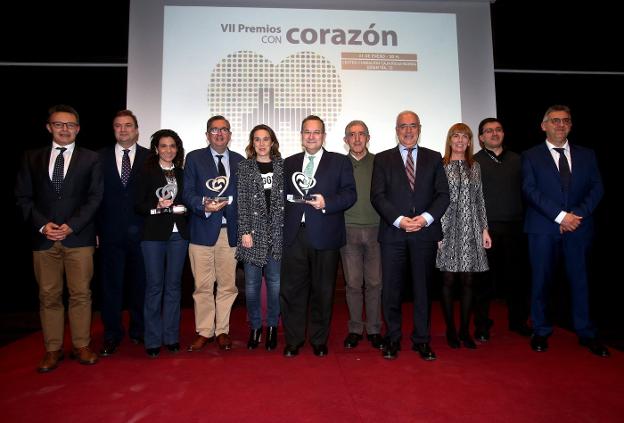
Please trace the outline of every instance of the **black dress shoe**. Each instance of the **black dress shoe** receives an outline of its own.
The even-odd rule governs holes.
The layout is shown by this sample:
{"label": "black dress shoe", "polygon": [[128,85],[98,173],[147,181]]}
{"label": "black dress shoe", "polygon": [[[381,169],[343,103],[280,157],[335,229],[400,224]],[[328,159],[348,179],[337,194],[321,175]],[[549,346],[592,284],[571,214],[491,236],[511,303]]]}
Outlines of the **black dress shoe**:
{"label": "black dress shoe", "polygon": [[548,346],[547,337],[543,336],[541,336],[533,335],[530,342],[531,347],[534,351],[539,352],[544,352],[548,350]]}
{"label": "black dress shoe", "polygon": [[299,349],[301,346],[301,344],[293,345],[287,344],[285,348],[284,349],[283,355],[286,357],[294,357],[298,355],[299,353]]}
{"label": "black dress shoe", "polygon": [[172,353],[176,353],[180,351],[180,345],[177,341],[176,343],[166,345],[167,350]]}
{"label": "black dress shoe", "polygon": [[465,348],[472,349],[476,349],[477,347],[475,341],[469,336],[460,336],[459,338]]}
{"label": "black dress shoe", "polygon": [[144,338],[140,336],[131,336],[130,339],[131,342],[136,345],[143,344],[144,344]]}
{"label": "black dress shoe", "polygon": [[105,340],[103,345],[99,353],[100,356],[106,357],[111,355],[115,353],[117,349],[118,345],[118,343],[114,341],[110,340]]}
{"label": "black dress shoe", "polygon": [[509,326],[509,330],[518,334],[525,337],[528,337],[532,335],[532,330],[526,323],[523,323],[519,324],[510,324]]}
{"label": "black dress shoe", "polygon": [[603,357],[609,357],[610,353],[606,346],[602,344],[594,338],[579,338],[579,345],[589,348],[590,352],[598,356]]}
{"label": "black dress shoe", "polygon": [[458,337],[455,331],[447,331],[446,334],[446,338],[448,346],[453,349],[456,349],[460,348],[460,342]]}
{"label": "black dress shoe", "polygon": [[320,357],[324,357],[328,355],[328,349],[326,345],[324,344],[320,344],[322,345],[313,345],[313,352],[315,356]]}
{"label": "black dress shoe", "polygon": [[479,330],[475,330],[474,334],[475,340],[481,343],[485,343],[489,341],[490,337],[490,334],[488,330],[478,329]]}
{"label": "black dress shoe", "polygon": [[400,341],[386,341],[386,342],[382,351],[382,355],[384,359],[393,360],[397,358],[398,357],[398,353],[400,350]]}
{"label": "black dress shoe", "polygon": [[363,339],[363,337],[361,334],[353,333],[349,333],[345,339],[344,342],[344,347],[348,349],[350,349],[354,348],[358,345],[359,341]]}
{"label": "black dress shoe", "polygon": [[146,354],[151,358],[155,358],[159,356],[161,348],[160,347],[157,347],[153,348],[146,348]]}
{"label": "black dress shoe", "polygon": [[383,349],[384,347],[384,338],[379,334],[368,334],[366,339],[370,342],[372,347],[376,349]]}
{"label": "black dress shoe", "polygon": [[257,348],[261,341],[262,329],[263,328],[259,328],[257,329],[252,329],[250,330],[249,339],[247,344],[247,348],[251,350]]}
{"label": "black dress shoe", "polygon": [[265,347],[267,351],[271,351],[277,348],[277,336],[278,328],[276,327],[267,327],[265,343]]}
{"label": "black dress shoe", "polygon": [[413,344],[412,349],[413,350],[419,353],[420,357],[424,360],[427,361],[431,361],[436,360],[437,357],[430,347],[429,343],[419,343],[417,344]]}

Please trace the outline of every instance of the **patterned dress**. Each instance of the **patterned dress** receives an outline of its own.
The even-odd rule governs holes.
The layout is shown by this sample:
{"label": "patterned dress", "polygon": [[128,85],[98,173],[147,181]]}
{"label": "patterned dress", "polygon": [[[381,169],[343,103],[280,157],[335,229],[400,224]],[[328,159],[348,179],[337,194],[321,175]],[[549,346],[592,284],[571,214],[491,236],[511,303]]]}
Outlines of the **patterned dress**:
{"label": "patterned dress", "polygon": [[480,165],[475,161],[470,169],[464,160],[454,160],[444,166],[448,179],[450,195],[450,205],[441,219],[443,237],[437,254],[436,265],[441,271],[452,272],[483,272],[489,269],[485,250],[482,239],[483,230],[487,228],[486,213],[482,189]]}

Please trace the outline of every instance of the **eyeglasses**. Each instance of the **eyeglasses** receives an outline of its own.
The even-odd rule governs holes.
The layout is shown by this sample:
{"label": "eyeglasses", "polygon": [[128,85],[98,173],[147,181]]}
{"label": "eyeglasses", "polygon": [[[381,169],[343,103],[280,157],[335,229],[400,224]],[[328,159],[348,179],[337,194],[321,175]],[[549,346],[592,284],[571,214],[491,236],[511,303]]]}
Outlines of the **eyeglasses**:
{"label": "eyeglasses", "polygon": [[550,122],[554,125],[558,125],[561,124],[566,125],[566,126],[571,124],[571,118],[550,118],[546,120]]}
{"label": "eyeglasses", "polygon": [[302,134],[307,137],[315,136],[319,136],[322,135],[322,131],[318,130],[311,131],[309,130],[305,130],[301,132],[303,133]]}
{"label": "eyeglasses", "polygon": [[50,124],[53,128],[58,129],[63,129],[63,127],[67,127],[67,129],[72,130],[76,129],[79,125],[78,123],[72,122],[62,122],[56,121],[54,122],[50,122]]}
{"label": "eyeglasses", "polygon": [[215,127],[211,127],[208,132],[212,135],[216,135],[220,133],[225,135],[226,134],[230,133],[230,128],[224,127],[219,128]]}
{"label": "eyeglasses", "polygon": [[416,129],[420,127],[421,126],[420,124],[412,123],[410,124],[404,124],[398,125],[398,128],[401,130],[405,130],[408,128],[412,129]]}

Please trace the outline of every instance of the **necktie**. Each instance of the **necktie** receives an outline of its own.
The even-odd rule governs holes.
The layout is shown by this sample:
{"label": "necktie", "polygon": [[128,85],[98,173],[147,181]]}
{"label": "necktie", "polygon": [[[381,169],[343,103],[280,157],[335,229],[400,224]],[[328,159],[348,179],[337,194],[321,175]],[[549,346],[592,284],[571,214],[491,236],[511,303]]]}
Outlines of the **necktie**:
{"label": "necktie", "polygon": [[218,159],[218,172],[220,176],[227,176],[227,174],[225,168],[225,167],[222,162],[223,155],[216,155],[216,156]]}
{"label": "necktie", "polygon": [[309,155],[308,158],[308,162],[304,171],[305,176],[309,177],[309,178],[313,177],[314,171],[314,160],[315,156],[313,155]]}
{"label": "necktie", "polygon": [[121,175],[121,181],[125,188],[126,184],[127,185],[130,175],[131,171],[131,167],[129,155],[129,149],[124,149],[123,152],[124,154],[122,158]]}
{"label": "necktie", "polygon": [[570,183],[571,172],[567,158],[564,153],[565,149],[563,148],[554,148],[559,154],[559,163],[558,161],[561,183],[564,191],[567,191]]}
{"label": "necktie", "polygon": [[407,148],[407,157],[405,167],[406,172],[408,180],[411,190],[414,190],[415,175],[414,166],[414,160],[412,154],[412,150],[413,152],[414,148]]}
{"label": "necktie", "polygon": [[52,177],[52,182],[55,190],[57,194],[60,194],[62,188],[64,176],[64,152],[68,149],[64,147],[55,147],[60,152],[56,158],[54,165]]}

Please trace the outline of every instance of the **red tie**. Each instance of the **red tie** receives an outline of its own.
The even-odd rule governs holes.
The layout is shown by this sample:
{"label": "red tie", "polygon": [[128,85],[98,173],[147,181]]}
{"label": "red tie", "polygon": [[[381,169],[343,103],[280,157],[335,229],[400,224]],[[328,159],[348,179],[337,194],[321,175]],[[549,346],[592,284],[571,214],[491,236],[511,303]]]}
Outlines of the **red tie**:
{"label": "red tie", "polygon": [[410,187],[413,192],[414,188],[415,176],[414,165],[414,160],[412,154],[412,150],[413,152],[414,148],[407,148],[407,157],[405,167],[408,180]]}

